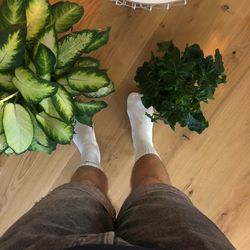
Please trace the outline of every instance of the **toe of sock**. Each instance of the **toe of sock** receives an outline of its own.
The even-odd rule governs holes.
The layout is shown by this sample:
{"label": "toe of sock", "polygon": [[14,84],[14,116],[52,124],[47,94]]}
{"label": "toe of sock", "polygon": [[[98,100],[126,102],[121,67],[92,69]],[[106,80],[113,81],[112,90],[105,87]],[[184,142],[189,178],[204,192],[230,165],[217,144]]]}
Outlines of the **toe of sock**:
{"label": "toe of sock", "polygon": [[143,95],[140,94],[135,92],[131,92],[133,93],[130,93],[127,99],[127,110],[129,114],[132,111],[139,111],[144,113],[145,114],[146,112],[151,115],[153,114],[153,107],[146,109],[142,103],[141,98]]}
{"label": "toe of sock", "polygon": [[131,93],[130,93],[127,99],[127,101],[128,107],[133,106],[138,103],[141,103],[141,99],[142,95],[138,93],[133,92]]}

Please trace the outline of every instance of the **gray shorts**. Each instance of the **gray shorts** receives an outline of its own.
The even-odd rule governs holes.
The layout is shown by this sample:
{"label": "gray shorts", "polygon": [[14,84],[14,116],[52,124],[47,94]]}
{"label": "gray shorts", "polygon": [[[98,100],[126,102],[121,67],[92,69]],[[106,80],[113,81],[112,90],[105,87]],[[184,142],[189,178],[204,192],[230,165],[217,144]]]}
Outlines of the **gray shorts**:
{"label": "gray shorts", "polygon": [[176,250],[189,250],[193,249],[198,250],[224,250],[235,249],[213,222],[212,222],[198,210],[195,208],[189,198],[179,190],[171,186],[162,184],[155,184],[146,186],[139,188],[130,195],[125,202],[117,218],[113,207],[109,200],[96,188],[92,185],[66,184],[57,188],[40,201],[28,212],[22,217],[4,234],[0,241],[0,250],[20,250],[24,249],[33,250],[40,250],[61,249],[91,244],[134,245],[142,246],[150,248]]}

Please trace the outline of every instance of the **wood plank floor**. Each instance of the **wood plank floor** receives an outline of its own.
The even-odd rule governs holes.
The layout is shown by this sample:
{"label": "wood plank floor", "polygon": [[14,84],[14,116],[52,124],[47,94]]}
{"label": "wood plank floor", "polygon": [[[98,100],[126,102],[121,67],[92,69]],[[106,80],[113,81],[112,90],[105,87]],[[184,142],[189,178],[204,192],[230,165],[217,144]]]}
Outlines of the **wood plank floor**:
{"label": "wood plank floor", "polygon": [[[110,74],[116,85],[116,93],[106,98],[110,107],[95,117],[97,138],[100,145],[104,167],[110,182],[110,195],[115,206],[118,210],[129,191],[129,179],[133,163],[133,152],[130,134],[130,129],[126,112],[126,100],[128,93],[136,88],[133,79],[137,66],[150,57],[150,52],[156,49],[156,42],[173,39],[176,44],[182,48],[188,43],[198,43],[204,48],[206,53],[212,53],[217,46],[223,54],[228,75],[228,83],[217,90],[215,100],[204,106],[205,112],[211,127],[200,136],[185,129],[178,128],[176,132],[161,124],[157,124],[154,129],[154,142],[170,174],[173,184],[190,196],[194,203],[220,227],[239,250],[248,250],[250,245],[250,60],[250,0],[244,0],[194,0],[190,0],[187,6],[174,8],[167,12],[162,10],[146,11],[133,11],[126,8],[121,8],[106,0],[79,0],[85,7],[85,17],[77,27],[102,28],[108,26],[112,27],[110,43],[94,55],[102,59],[103,67],[108,68]],[[57,151],[50,156],[42,154],[28,153],[18,157],[0,157],[0,235],[4,231],[52,188],[66,182],[77,167],[79,156],[74,146],[59,146]]]}

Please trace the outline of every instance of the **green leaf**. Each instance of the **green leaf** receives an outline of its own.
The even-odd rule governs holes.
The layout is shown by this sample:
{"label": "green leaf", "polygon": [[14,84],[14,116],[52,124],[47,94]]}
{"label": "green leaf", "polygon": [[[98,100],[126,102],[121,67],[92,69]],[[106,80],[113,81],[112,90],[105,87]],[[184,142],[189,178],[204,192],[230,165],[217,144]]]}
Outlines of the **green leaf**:
{"label": "green leaf", "polygon": [[24,28],[16,25],[12,26],[11,26],[6,29],[0,31],[0,71],[4,71],[11,70],[19,66],[23,63],[24,52],[25,46],[25,32]]}
{"label": "green leaf", "polygon": [[6,73],[8,72],[2,73],[0,71],[0,89],[4,91],[11,92],[15,91],[16,89],[16,88],[12,82],[13,74],[11,73]]}
{"label": "green leaf", "polygon": [[52,82],[36,77],[34,73],[27,68],[23,67],[22,67],[15,69],[15,77],[13,78],[13,82],[16,87],[21,93],[25,100],[28,102],[38,103],[45,98],[48,97],[52,96],[57,90],[57,86]]}
{"label": "green leaf", "polygon": [[99,90],[99,89],[107,86],[110,84],[110,80],[105,70],[101,70],[92,68],[83,68],[81,69],[77,69],[73,71],[68,75],[67,79],[69,84],[72,89],[82,92],[93,92]]}
{"label": "green leaf", "polygon": [[[57,39],[55,31],[54,26],[51,26],[47,28],[46,29],[39,39],[40,44],[41,43],[47,47],[54,53],[55,57],[56,58],[57,58],[58,52]],[[39,46],[39,42],[38,44],[37,47]]]}
{"label": "green leaf", "polygon": [[92,101],[90,102],[84,102],[86,103],[79,102],[75,102],[76,110],[76,118],[79,122],[89,126],[92,126],[93,122],[92,121],[94,114],[95,114],[108,106],[107,105],[104,101]]}
{"label": "green leaf", "polygon": [[50,80],[51,76],[51,74],[54,70],[55,69],[56,59],[52,51],[47,47],[42,44],[40,44],[37,50],[37,51],[36,55],[34,59],[37,72],[38,75],[42,78],[47,79],[45,80]]}
{"label": "green leaf", "polygon": [[81,92],[74,90],[70,87],[68,82],[67,78],[61,78],[57,80],[57,81],[60,85],[64,87],[64,88],[72,97],[81,95]]}
{"label": "green leaf", "polygon": [[98,49],[107,43],[109,39],[109,36],[110,28],[108,28],[104,31],[98,32],[95,36],[93,42],[91,42],[91,44],[86,48],[84,52],[86,53],[90,53],[90,52]]}
{"label": "green leaf", "polygon": [[205,129],[208,127],[208,123],[205,118],[201,112],[194,114],[188,114],[187,120],[187,124],[188,128],[192,131],[195,131],[200,134]]}
{"label": "green leaf", "polygon": [[194,60],[194,61],[198,60],[198,61],[203,59],[204,58],[204,54],[199,45],[198,44],[194,44],[189,47],[187,46],[184,52],[184,55],[183,56],[185,61],[190,61]]}
{"label": "green leaf", "polygon": [[58,59],[57,68],[61,68],[66,67],[70,65],[73,65],[76,61],[81,55],[84,51],[92,42],[94,37],[95,31],[96,30],[90,31],[92,30],[83,30],[85,31],[77,32],[73,33],[65,36],[58,41]]}
{"label": "green leaf", "polygon": [[61,117],[58,113],[53,103],[51,98],[47,98],[43,100],[39,103],[45,112],[52,117],[56,118],[61,119]]}
{"label": "green leaf", "polygon": [[110,94],[115,91],[115,89],[114,85],[112,81],[110,81],[110,84],[108,86],[101,88],[95,92],[89,92],[83,93],[83,95],[89,98],[98,98],[106,96]]}
{"label": "green leaf", "polygon": [[53,103],[56,109],[63,119],[68,122],[71,122],[74,116],[74,109],[73,100],[71,96],[65,91],[63,87],[59,86],[57,92],[54,96],[51,97]]}
{"label": "green leaf", "polygon": [[38,114],[37,113],[36,118],[41,126],[48,136],[54,140],[55,141],[61,144],[66,144],[70,143],[73,137],[74,131],[72,125],[70,125],[58,119],[51,117],[44,112],[42,112]]}
{"label": "green leaf", "polygon": [[159,51],[165,52],[164,59],[167,60],[175,62],[179,62],[180,60],[180,54],[181,56],[180,50],[176,47],[175,46],[172,41],[168,41],[168,42],[159,43],[157,44],[159,49]]}
{"label": "green leaf", "polygon": [[68,30],[76,23],[80,20],[84,13],[83,7],[75,3],[69,2],[59,2],[51,6],[51,23],[56,25],[55,26],[56,32],[59,33],[64,32]]}
{"label": "green leaf", "polygon": [[225,70],[224,65],[222,58],[222,54],[221,56],[219,49],[216,49],[215,54],[215,68],[218,74],[223,74]]}
{"label": "green leaf", "polygon": [[28,0],[27,3],[26,7],[27,27],[27,40],[30,41],[37,39],[38,35],[43,31],[48,21],[49,16],[50,14],[48,1],[46,0]]}
{"label": "green leaf", "polygon": [[90,57],[80,57],[77,62],[76,61],[75,67],[88,67],[99,68],[100,64],[100,61],[94,58]]}
{"label": "green leaf", "polygon": [[2,5],[0,11],[1,9],[0,16],[0,21],[1,23],[4,27],[8,27],[9,25],[16,24],[24,23],[26,21],[25,8],[24,1],[22,0],[5,0]]}
{"label": "green leaf", "polygon": [[16,154],[20,154],[26,151],[30,145],[32,141],[34,133],[34,131],[32,121],[30,116],[26,109],[19,104],[8,103],[5,107],[4,110],[3,123],[7,144],[13,149]]}
{"label": "green leaf", "polygon": [[4,134],[0,134],[0,154],[5,151],[8,147],[8,145]]}

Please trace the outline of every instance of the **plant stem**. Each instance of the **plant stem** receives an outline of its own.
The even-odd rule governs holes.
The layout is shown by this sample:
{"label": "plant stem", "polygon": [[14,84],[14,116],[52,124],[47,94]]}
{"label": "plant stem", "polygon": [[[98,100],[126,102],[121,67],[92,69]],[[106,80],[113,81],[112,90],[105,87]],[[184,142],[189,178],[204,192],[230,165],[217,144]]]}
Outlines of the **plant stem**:
{"label": "plant stem", "polygon": [[0,104],[1,104],[16,96],[19,92],[18,90],[17,92],[16,92],[9,96],[1,100],[0,99]]}

